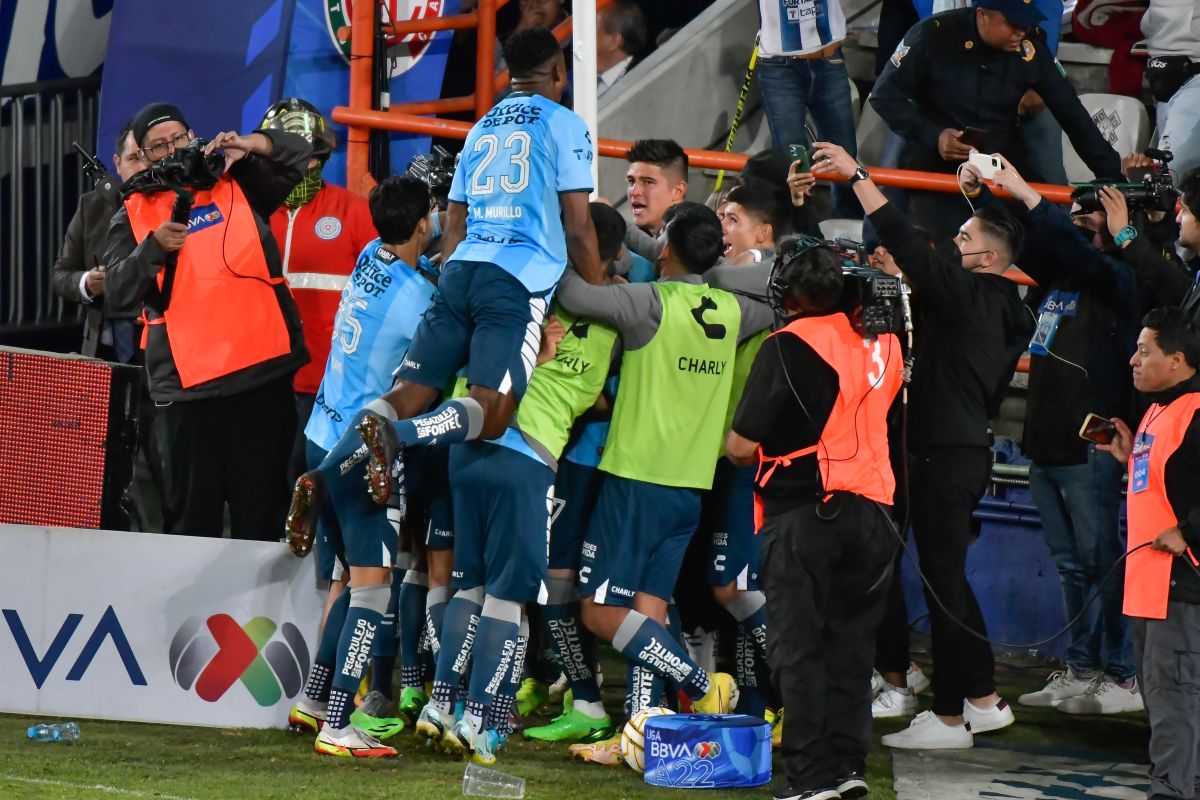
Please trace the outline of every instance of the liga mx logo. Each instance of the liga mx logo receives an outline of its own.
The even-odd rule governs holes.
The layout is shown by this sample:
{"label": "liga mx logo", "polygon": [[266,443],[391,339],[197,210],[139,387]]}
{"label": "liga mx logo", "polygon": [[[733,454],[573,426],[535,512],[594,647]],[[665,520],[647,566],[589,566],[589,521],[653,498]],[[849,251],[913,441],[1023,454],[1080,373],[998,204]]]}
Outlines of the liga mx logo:
{"label": "liga mx logo", "polygon": [[243,626],[227,614],[220,613],[207,618],[191,617],[183,623],[170,644],[169,662],[173,679],[185,692],[194,689],[199,697],[207,702],[217,702],[237,681],[241,683],[260,706],[272,707],[284,696],[290,699],[302,690],[309,671],[309,652],[303,636],[294,624],[285,621],[280,627],[268,617],[255,617]]}
{"label": "liga mx logo", "polygon": [[699,742],[694,745],[694,754],[697,759],[716,759],[721,753],[720,743],[713,741],[708,742]]}
{"label": "liga mx logo", "polygon": [[[427,31],[401,37],[391,36],[387,38],[387,50],[389,78],[394,78],[410,70],[427,52],[437,32]],[[386,0],[382,5],[384,22],[413,21],[443,16],[445,0]],[[325,15],[328,32],[334,45],[346,63],[350,64],[350,41],[339,41],[337,34],[340,27],[349,27],[352,19],[354,2],[367,2],[371,0],[325,0]]]}

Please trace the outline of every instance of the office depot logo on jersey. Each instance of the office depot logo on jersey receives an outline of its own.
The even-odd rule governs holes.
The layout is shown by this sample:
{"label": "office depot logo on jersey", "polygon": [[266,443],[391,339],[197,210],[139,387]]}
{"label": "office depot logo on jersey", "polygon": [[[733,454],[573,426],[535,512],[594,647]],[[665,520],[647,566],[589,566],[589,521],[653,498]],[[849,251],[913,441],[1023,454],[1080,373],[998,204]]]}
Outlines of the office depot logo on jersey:
{"label": "office depot logo on jersey", "polygon": [[189,618],[180,626],[169,647],[169,660],[172,676],[178,686],[186,691],[194,690],[201,699],[214,704],[239,680],[259,706],[268,707],[275,705],[284,696],[290,699],[298,694],[303,687],[309,670],[309,651],[302,635],[294,624],[285,621],[281,626],[267,617],[255,617],[242,626],[228,614],[218,613],[203,620],[198,617]]}
{"label": "office depot logo on jersey", "polygon": [[[431,31],[397,37],[387,37],[387,50],[390,79],[402,75],[418,63],[428,50],[436,33]],[[443,16],[445,0],[386,0],[383,4],[383,18],[385,22],[424,20]],[[350,40],[343,41],[338,38],[338,29],[349,27],[352,19],[354,2],[364,2],[368,0],[325,0],[325,15],[327,28],[334,46],[348,65],[350,61]]]}

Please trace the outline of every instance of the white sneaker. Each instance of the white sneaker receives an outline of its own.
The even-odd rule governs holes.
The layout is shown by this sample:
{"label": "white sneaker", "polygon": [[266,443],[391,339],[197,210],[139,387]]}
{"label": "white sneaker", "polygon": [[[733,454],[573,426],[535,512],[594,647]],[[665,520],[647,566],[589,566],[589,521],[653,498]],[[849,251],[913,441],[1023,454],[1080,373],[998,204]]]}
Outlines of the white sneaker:
{"label": "white sneaker", "polygon": [[1057,706],[1058,710],[1070,714],[1112,714],[1144,710],[1144,702],[1136,678],[1131,688],[1124,688],[1118,685],[1112,677],[1099,673],[1084,693],[1065,700]]}
{"label": "white sneaker", "polygon": [[884,718],[892,718],[915,715],[918,705],[917,698],[907,689],[901,689],[884,682],[884,686],[875,697],[872,703],[872,716],[877,719]]}
{"label": "white sneaker", "polygon": [[1067,669],[1053,672],[1050,676],[1047,683],[1043,689],[1022,695],[1017,699],[1021,705],[1035,707],[1056,707],[1066,699],[1084,694],[1092,683],[1092,678],[1080,678],[1072,669]]}
{"label": "white sneaker", "polygon": [[910,666],[907,672],[907,684],[914,695],[919,694],[927,689],[930,685],[930,680],[919,665],[915,662],[910,662]]}
{"label": "white sneaker", "polygon": [[968,700],[964,700],[964,708],[963,713],[965,721],[970,725],[970,729],[973,734],[983,733],[998,730],[1013,724],[1015,720],[1012,710],[1006,701],[1000,699],[989,709],[980,709]]}
{"label": "white sneaker", "polygon": [[876,670],[874,670],[871,680],[872,698],[876,697],[884,687],[885,682],[881,674]]}
{"label": "white sneaker", "polygon": [[931,711],[925,711],[915,717],[907,728],[899,732],[883,736],[881,740],[885,746],[901,749],[916,750],[951,749],[965,749],[973,747],[973,736],[966,725],[951,726],[944,723]]}

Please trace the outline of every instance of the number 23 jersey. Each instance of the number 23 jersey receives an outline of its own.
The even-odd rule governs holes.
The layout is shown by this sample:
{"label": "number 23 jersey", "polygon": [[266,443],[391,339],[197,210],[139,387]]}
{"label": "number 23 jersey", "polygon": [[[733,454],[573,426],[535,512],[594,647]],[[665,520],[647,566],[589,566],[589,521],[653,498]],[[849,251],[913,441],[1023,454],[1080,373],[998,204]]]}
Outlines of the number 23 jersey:
{"label": "number 23 jersey", "polygon": [[449,193],[449,201],[467,205],[466,237],[450,259],[490,262],[516,277],[531,293],[539,294],[553,288],[564,270],[567,258],[559,192],[590,192],[594,186],[591,171],[594,149],[585,122],[573,112],[541,95],[517,93],[497,103],[469,132]]}

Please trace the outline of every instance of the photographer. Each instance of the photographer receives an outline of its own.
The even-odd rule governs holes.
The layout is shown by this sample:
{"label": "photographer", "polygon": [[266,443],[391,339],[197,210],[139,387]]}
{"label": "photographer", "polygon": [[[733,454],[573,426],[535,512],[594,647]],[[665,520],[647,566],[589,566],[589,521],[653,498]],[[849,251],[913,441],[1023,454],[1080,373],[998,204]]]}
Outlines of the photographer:
{"label": "photographer", "polygon": [[[302,178],[312,146],[300,136],[279,131],[257,132],[246,136],[224,131],[202,148],[177,107],[157,102],[140,110],[131,122],[132,133],[150,167],[123,188],[124,206],[112,217],[105,256],[107,301],[114,310],[141,310],[146,326],[143,335],[151,397],[160,408],[156,424],[164,450],[167,532],[219,537],[223,530],[223,508],[228,501],[234,538],[276,540],[287,512],[286,466],[296,421],[290,380],[307,358],[299,317],[280,268],[279,254],[266,220]],[[192,201],[185,223],[172,220],[186,196]]]}
{"label": "photographer", "polygon": [[1015,285],[1003,277],[1020,247],[1022,235],[1019,223],[1003,210],[979,208],[952,239],[931,251],[927,243],[888,202],[861,166],[839,146],[819,142],[814,155],[815,175],[837,173],[850,182],[883,243],[913,286],[916,310],[914,363],[908,421],[910,514],[921,567],[939,601],[925,591],[931,613],[934,699],[932,711],[920,714],[908,729],[882,738],[884,745],[908,749],[948,749],[972,747],[972,733],[996,730],[1014,722],[1010,707],[995,693],[993,652],[987,643],[964,631],[961,624],[983,634],[987,630],[965,573],[966,554],[978,531],[971,514],[988,484],[991,462],[989,420],[998,410],[1000,400],[1034,328]]}
{"label": "photographer", "polygon": [[888,515],[896,486],[888,455],[887,415],[900,386],[903,363],[899,341],[893,333],[866,339],[839,305],[843,292],[842,260],[820,240],[804,236],[781,245],[768,286],[772,306],[791,321],[763,343],[754,360],[726,442],[726,453],[739,466],[759,461],[755,504],[763,510],[761,561],[768,619],[778,621],[767,630],[767,657],[782,706],[800,711],[789,715],[781,737],[787,788],[775,797],[832,798],[865,796],[866,755],[870,746],[870,685],[874,636],[885,605],[892,560],[898,546]]}
{"label": "photographer", "polygon": [[[1092,211],[1086,188],[1079,189],[1070,214],[1039,196],[1004,158],[993,182],[1026,206],[1029,234],[1021,265],[1038,284],[1028,297],[1037,311],[1037,326],[1030,346],[1031,358],[1022,450],[1031,461],[1030,490],[1039,511],[1046,542],[1060,576],[1066,619],[1078,619],[1071,629],[1065,669],[1053,674],[1044,689],[1020,696],[1022,705],[1054,707],[1071,714],[1106,714],[1142,710],[1143,704],[1136,678],[1120,581],[1104,580],[1120,559],[1124,544],[1119,527],[1122,472],[1119,465],[1077,435],[1089,412],[1108,417],[1129,414],[1133,391],[1125,363],[1137,337],[1139,299],[1132,270],[1111,252],[1114,247],[1103,211]],[[975,167],[967,165],[959,178],[965,193],[985,204],[997,202],[986,190]],[[1095,622],[1083,613],[1088,596],[1100,592],[1100,616]]]}

